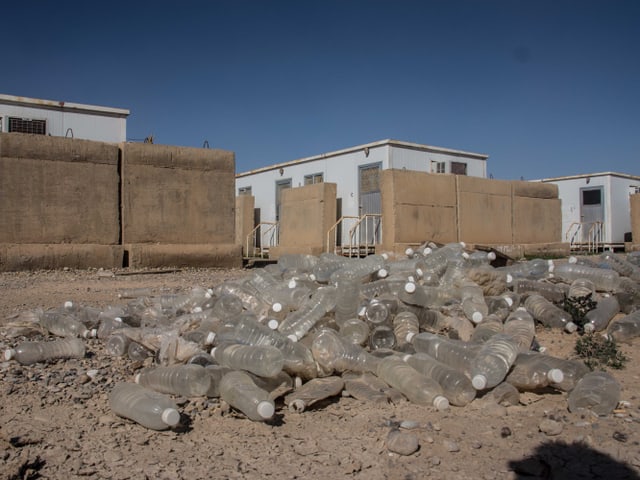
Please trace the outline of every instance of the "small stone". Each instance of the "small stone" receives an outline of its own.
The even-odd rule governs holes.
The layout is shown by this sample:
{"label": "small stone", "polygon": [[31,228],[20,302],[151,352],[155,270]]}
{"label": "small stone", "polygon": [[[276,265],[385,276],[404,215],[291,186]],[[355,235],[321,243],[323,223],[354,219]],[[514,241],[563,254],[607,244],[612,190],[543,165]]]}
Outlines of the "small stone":
{"label": "small stone", "polygon": [[446,440],[442,443],[448,452],[456,452],[460,451],[460,448],[456,441]]}
{"label": "small stone", "polygon": [[539,430],[544,433],[548,436],[552,436],[559,435],[563,430],[563,424],[554,420],[546,419],[539,424]]}
{"label": "small stone", "polygon": [[482,409],[483,414],[492,417],[503,417],[507,415],[507,407],[494,402],[488,402]]}
{"label": "small stone", "polygon": [[392,452],[402,455],[410,455],[416,452],[419,448],[419,442],[417,436],[411,433],[399,431],[395,429],[390,431],[387,437],[386,442],[387,449]]}
{"label": "small stone", "polygon": [[437,466],[441,464],[441,460],[440,457],[434,456],[435,457],[431,457],[430,460],[429,460],[432,466]]}
{"label": "small stone", "polygon": [[482,448],[482,443],[478,441],[475,441],[471,443],[471,448],[475,449],[479,449]]}
{"label": "small stone", "polygon": [[506,438],[512,435],[512,432],[510,428],[506,426],[501,428],[500,434],[502,438]]}

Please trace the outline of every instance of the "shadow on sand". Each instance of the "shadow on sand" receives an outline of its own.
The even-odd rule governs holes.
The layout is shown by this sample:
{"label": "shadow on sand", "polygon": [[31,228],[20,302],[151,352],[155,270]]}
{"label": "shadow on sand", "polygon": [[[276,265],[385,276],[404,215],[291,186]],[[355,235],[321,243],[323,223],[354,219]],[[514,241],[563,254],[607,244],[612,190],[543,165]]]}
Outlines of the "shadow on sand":
{"label": "shadow on sand", "polygon": [[542,444],[529,456],[521,460],[509,462],[509,467],[517,474],[516,479],[529,480],[539,479],[550,480],[595,479],[640,480],[637,470],[628,464],[616,460],[609,455],[594,449],[583,443],[566,443],[559,440]]}

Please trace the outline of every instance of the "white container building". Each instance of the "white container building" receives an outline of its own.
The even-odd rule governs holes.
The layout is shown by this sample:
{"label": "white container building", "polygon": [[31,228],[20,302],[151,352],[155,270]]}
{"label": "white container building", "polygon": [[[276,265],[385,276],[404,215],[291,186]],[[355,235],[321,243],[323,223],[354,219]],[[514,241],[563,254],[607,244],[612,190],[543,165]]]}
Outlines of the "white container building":
{"label": "white container building", "polygon": [[631,229],[630,194],[640,193],[640,176],[611,172],[596,173],[541,179],[541,182],[557,184],[562,205],[562,220],[563,242],[571,243],[572,248],[596,250],[607,249],[624,249],[624,242],[629,240]]}
{"label": "white container building", "polygon": [[338,210],[336,218],[349,216],[360,217],[366,214],[381,214],[381,203],[379,181],[379,172],[388,169],[403,169],[422,172],[459,174],[486,178],[488,155],[394,140],[383,140],[366,144],[278,164],[236,174],[237,195],[254,195],[257,213],[256,224],[263,222],[277,223],[279,219],[280,192],[284,189],[322,182],[329,182],[337,184],[337,198]]}
{"label": "white container building", "polygon": [[0,94],[0,132],[12,132],[38,134],[117,143],[126,141],[126,121],[130,112],[126,109],[89,105],[59,101],[46,100]]}

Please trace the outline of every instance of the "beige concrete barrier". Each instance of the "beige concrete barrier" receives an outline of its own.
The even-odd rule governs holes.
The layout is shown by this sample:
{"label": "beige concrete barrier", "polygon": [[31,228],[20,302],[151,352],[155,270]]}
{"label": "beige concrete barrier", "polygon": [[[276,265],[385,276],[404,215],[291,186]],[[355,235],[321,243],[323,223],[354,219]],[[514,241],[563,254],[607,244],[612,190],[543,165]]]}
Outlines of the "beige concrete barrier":
{"label": "beige concrete barrier", "polygon": [[241,246],[236,244],[129,244],[124,246],[129,266],[136,268],[147,267],[157,268],[162,267],[222,268],[238,268],[242,267]]}
{"label": "beige concrete barrier", "polygon": [[102,268],[109,269],[122,267],[123,261],[123,247],[119,245],[72,244],[0,244],[0,271],[13,271],[47,269],[58,269],[66,267],[83,269],[88,268]]}

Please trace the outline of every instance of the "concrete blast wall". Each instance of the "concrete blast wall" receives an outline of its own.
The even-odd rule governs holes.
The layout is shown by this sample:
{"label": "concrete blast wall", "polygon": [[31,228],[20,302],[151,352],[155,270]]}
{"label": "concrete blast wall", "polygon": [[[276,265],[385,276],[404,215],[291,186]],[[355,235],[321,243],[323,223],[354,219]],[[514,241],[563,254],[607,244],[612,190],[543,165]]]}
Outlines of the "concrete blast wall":
{"label": "concrete blast wall", "polygon": [[326,250],[326,238],[328,230],[335,224],[337,207],[337,185],[333,183],[321,183],[317,184],[283,190],[281,197],[280,214],[279,245],[270,249],[270,258],[277,259],[282,253],[306,253],[318,255]]}
{"label": "concrete blast wall", "polygon": [[121,266],[123,253],[120,243],[118,145],[57,137],[20,134],[0,134],[0,270],[16,270],[38,268],[56,268],[67,266],[83,268]]}
{"label": "concrete blast wall", "polygon": [[630,195],[630,207],[631,221],[632,243],[631,250],[636,251],[640,250],[640,194]]}
{"label": "concrete blast wall", "polygon": [[120,267],[128,261],[130,266],[241,266],[240,246],[235,243],[234,157],[231,152],[140,144],[121,145],[64,138],[0,133],[0,270],[72,267]]}
{"label": "concrete blast wall", "polygon": [[[122,215],[123,241],[131,266],[160,266],[168,264],[178,266],[238,266],[241,262],[240,246],[235,244],[235,163],[233,153],[228,151],[133,143],[126,143],[123,148],[123,211]],[[221,259],[226,256],[229,260],[221,263]]]}
{"label": "concrete blast wall", "polygon": [[244,256],[248,256],[247,245],[247,238],[251,233],[255,225],[254,224],[255,196],[249,195],[239,195],[236,199],[235,228],[236,242],[235,243],[242,246],[242,251]]}

